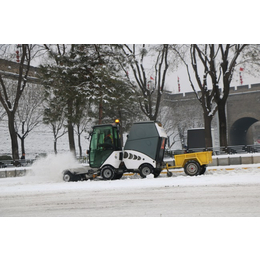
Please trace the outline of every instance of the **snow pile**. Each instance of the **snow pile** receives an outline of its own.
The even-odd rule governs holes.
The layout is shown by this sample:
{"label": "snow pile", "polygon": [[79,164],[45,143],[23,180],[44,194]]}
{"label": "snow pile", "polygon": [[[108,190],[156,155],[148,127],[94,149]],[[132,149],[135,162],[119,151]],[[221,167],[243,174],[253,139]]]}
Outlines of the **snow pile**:
{"label": "snow pile", "polygon": [[31,170],[26,176],[26,177],[31,179],[32,180],[37,180],[49,182],[53,182],[62,181],[62,175],[63,171],[69,168],[79,167],[80,165],[75,158],[72,153],[63,153],[65,154],[49,155],[45,158],[41,158],[35,161],[31,168]]}
{"label": "snow pile", "polygon": [[145,177],[148,179],[153,179],[154,177],[154,175],[152,174],[150,174]]}

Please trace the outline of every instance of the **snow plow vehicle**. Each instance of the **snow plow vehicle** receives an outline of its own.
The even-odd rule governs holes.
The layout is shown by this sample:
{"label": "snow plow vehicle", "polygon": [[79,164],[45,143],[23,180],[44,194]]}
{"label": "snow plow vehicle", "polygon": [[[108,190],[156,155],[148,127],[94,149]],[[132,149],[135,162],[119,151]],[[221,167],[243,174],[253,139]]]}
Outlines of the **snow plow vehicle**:
{"label": "snow plow vehicle", "polygon": [[170,169],[180,168],[184,168],[184,172],[188,175],[193,176],[204,174],[206,170],[207,165],[212,162],[212,151],[203,151],[205,152],[189,153],[182,154],[176,155],[174,157],[174,166],[169,166],[169,164],[166,164],[167,176],[170,177],[172,176],[172,171],[171,173]]}
{"label": "snow plow vehicle", "polygon": [[77,168],[67,169],[63,172],[63,180],[67,182],[74,181],[92,179],[98,176],[102,177],[105,180],[111,180],[120,179],[125,172],[138,172],[143,179],[150,174],[154,174],[154,177],[158,177],[165,166],[163,161],[167,136],[167,135],[161,124],[162,123],[152,121],[146,122],[134,123],[131,128],[124,147],[122,147],[120,135],[120,126],[119,121],[116,120],[114,124],[97,125],[93,127],[88,153],[89,157],[89,166],[82,166]]}
{"label": "snow plow vehicle", "polygon": [[65,182],[92,179],[98,176],[105,180],[111,180],[120,179],[125,172],[138,173],[143,178],[153,173],[155,178],[159,176],[161,172],[166,169],[168,177],[172,176],[170,169],[177,168],[184,168],[185,174],[192,176],[203,174],[206,170],[206,165],[212,162],[212,151],[181,154],[174,156],[174,166],[164,163],[164,157],[167,135],[161,123],[154,121],[134,123],[131,128],[124,147],[122,147],[120,134],[120,122],[116,120],[114,124],[106,124],[93,126],[88,154],[89,156],[89,165],[75,168],[66,169],[63,173],[63,179]]}

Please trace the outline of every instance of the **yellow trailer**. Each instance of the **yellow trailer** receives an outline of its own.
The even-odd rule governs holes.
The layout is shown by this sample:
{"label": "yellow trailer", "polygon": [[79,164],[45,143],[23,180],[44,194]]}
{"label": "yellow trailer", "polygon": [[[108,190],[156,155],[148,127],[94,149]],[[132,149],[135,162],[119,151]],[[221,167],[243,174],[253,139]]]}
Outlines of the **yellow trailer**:
{"label": "yellow trailer", "polygon": [[192,176],[204,174],[206,170],[207,165],[212,162],[212,151],[204,151],[206,152],[188,153],[176,155],[174,157],[175,161],[175,165],[173,166],[169,166],[168,162],[166,165],[167,175],[168,177],[172,176],[172,171],[171,173],[170,169],[179,168],[184,168],[184,172],[188,175]]}

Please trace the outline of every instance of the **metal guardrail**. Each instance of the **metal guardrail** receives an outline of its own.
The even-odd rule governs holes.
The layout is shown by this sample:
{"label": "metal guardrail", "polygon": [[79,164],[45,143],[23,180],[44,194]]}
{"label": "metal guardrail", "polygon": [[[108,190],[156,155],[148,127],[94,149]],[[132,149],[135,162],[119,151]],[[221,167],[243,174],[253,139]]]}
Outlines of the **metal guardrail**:
{"label": "metal guardrail", "polygon": [[31,166],[34,161],[36,160],[34,159],[29,159],[31,160],[23,159],[21,160],[0,160],[0,168],[4,168],[17,167],[26,167]]}
{"label": "metal guardrail", "polygon": [[[35,159],[30,159],[12,160],[0,160],[0,168],[20,167],[28,167],[32,165],[38,158],[37,158]],[[88,163],[88,158],[85,156],[81,156],[83,157],[78,157],[76,158],[79,163]],[[43,158],[44,157],[39,157],[39,158]]]}
{"label": "metal guardrail", "polygon": [[76,158],[79,163],[88,163],[88,157],[84,156],[80,157],[78,157]]}
{"label": "metal guardrail", "polygon": [[[208,166],[223,166],[245,164],[260,164],[260,156],[258,152],[260,153],[260,145],[250,146],[245,146],[239,145],[241,146],[231,146],[227,147],[228,149],[220,147],[213,149],[213,162]],[[0,160],[0,178],[24,176],[28,170],[30,172],[30,167],[36,159],[30,160],[15,160],[17,161],[9,160]],[[180,150],[173,151],[166,151],[165,156],[165,161],[169,161],[173,160],[174,155],[186,153],[192,151]],[[77,157],[78,162],[83,164],[87,162],[87,157]],[[194,149],[193,152],[206,151],[202,147],[201,149]],[[14,165],[14,162],[19,162],[19,164]],[[220,155],[227,155],[223,156]]]}
{"label": "metal guardrail", "polygon": [[[29,171],[31,170],[30,166],[39,158],[35,159],[31,159],[15,160],[0,160],[0,178],[12,177],[16,177],[25,176],[27,171]],[[88,158],[85,156],[81,157],[78,157],[76,158],[79,163],[84,164],[88,163]]]}

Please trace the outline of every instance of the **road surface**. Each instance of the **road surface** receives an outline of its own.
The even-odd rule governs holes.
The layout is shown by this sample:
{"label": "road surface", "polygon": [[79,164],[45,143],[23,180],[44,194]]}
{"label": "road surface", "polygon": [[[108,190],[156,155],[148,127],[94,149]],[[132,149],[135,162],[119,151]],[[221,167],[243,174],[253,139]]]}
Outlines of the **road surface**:
{"label": "road surface", "polygon": [[182,186],[166,185],[163,187],[148,187],[118,188],[106,190],[99,189],[95,190],[91,190],[77,189],[75,183],[75,189],[63,190],[50,190],[46,191],[34,189],[26,192],[8,193],[0,194],[0,216],[11,217],[79,217],[221,217],[243,217],[260,216],[260,184],[207,185],[201,186]]}

